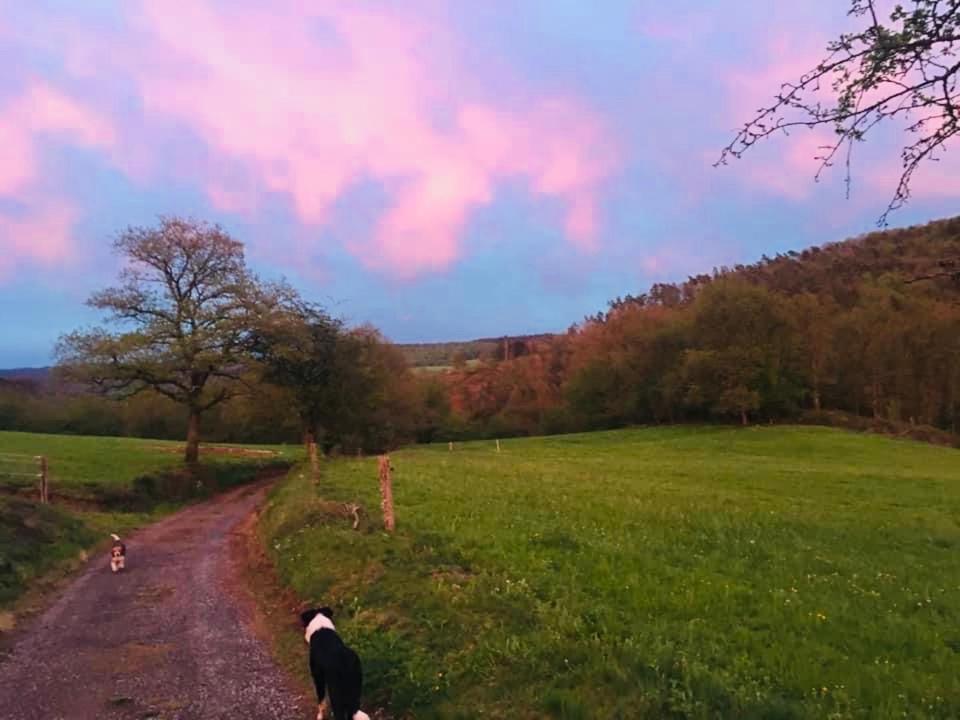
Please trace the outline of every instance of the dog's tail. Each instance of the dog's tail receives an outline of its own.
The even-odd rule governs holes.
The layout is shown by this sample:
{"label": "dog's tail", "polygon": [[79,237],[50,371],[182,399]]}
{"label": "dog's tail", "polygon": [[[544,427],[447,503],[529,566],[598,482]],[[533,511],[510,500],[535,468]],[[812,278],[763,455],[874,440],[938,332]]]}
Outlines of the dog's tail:
{"label": "dog's tail", "polygon": [[113,534],[112,532],[111,537],[114,540],[112,541],[118,542],[120,541],[120,537],[116,534]]}
{"label": "dog's tail", "polygon": [[370,720],[370,716],[361,710],[357,710],[352,716],[352,720]]}

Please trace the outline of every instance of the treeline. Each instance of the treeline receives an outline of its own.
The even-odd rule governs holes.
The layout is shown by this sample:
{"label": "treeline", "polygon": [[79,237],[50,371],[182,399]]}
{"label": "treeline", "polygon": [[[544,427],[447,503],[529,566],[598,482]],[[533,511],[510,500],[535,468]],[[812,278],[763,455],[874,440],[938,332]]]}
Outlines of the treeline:
{"label": "treeline", "polygon": [[756,264],[726,268],[676,284],[657,284],[649,292],[612,301],[607,311],[588,318],[565,334],[533,345],[527,356],[454,372],[440,378],[450,402],[450,421],[440,434],[475,436],[546,433],[616,427],[629,424],[698,421],[750,422],[794,419],[831,410],[888,422],[957,430],[960,400],[960,218],[913,228],[875,233],[849,241],[763,259]]}
{"label": "treeline", "polygon": [[[333,372],[338,373],[325,399],[337,419],[323,424],[316,439],[327,452],[374,452],[412,441],[417,437],[423,388],[407,367],[403,354],[370,327],[344,329],[337,339]],[[49,379],[0,380],[0,430],[79,435],[120,436],[183,440],[188,418],[188,408],[150,390],[122,399],[102,395],[60,381],[55,375]],[[264,381],[252,382],[228,402],[213,407],[204,413],[202,429],[204,442],[257,443],[301,443],[305,437],[303,423],[296,413],[296,391]]]}
{"label": "treeline", "polygon": [[[407,353],[371,328],[346,328],[324,315],[285,311],[258,348],[251,345],[249,359],[255,381],[233,383],[244,391],[204,412],[203,439],[220,442],[301,442],[307,427],[328,452],[375,452],[406,443],[579,431],[646,423],[816,421],[838,415],[894,427],[933,428],[956,433],[960,424],[960,218],[913,228],[875,233],[853,240],[764,259],[754,264],[725,268],[675,284],[657,284],[645,293],[616,299],[603,311],[556,336],[530,336],[521,343],[490,340],[484,358],[444,373],[412,373]],[[68,385],[0,381],[0,429],[181,439],[187,417],[185,407],[149,390],[121,400],[102,398]]]}

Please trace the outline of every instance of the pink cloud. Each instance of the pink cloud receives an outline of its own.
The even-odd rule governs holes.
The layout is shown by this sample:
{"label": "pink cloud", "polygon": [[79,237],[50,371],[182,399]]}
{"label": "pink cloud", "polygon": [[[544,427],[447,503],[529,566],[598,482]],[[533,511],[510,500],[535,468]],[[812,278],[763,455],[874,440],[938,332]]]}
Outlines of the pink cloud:
{"label": "pink cloud", "polygon": [[35,179],[39,169],[37,146],[44,135],[61,135],[78,144],[89,146],[105,146],[111,143],[113,135],[110,126],[100,118],[61,93],[42,83],[33,83],[20,95],[16,97],[0,110],[0,195],[12,195],[29,184]]}
{"label": "pink cloud", "polygon": [[0,198],[14,201],[20,210],[0,212],[0,278],[10,275],[14,269],[25,263],[52,266],[63,263],[72,255],[71,230],[77,214],[71,204],[57,198],[56,194],[45,187],[41,156],[41,144],[52,137],[88,147],[110,147],[114,138],[112,128],[108,122],[60,92],[42,83],[34,82],[0,109]]}
{"label": "pink cloud", "polygon": [[0,213],[0,246],[4,250],[0,255],[0,280],[9,279],[17,268],[25,263],[50,267],[61,265],[72,257],[74,250],[70,233],[77,216],[76,209],[67,204],[36,202],[27,213],[19,216]]}
{"label": "pink cloud", "polygon": [[[361,182],[378,182],[388,193],[388,206],[369,240],[348,247],[368,266],[403,278],[446,268],[463,255],[463,234],[473,212],[493,201],[500,182],[520,179],[535,197],[558,201],[564,212],[559,224],[571,243],[585,252],[597,246],[601,222],[599,204],[604,184],[615,168],[614,144],[598,119],[578,101],[565,97],[532,97],[523,108],[504,100],[500,79],[479,79],[458,60],[457,39],[445,25],[381,6],[335,3],[303,3],[292,0],[274,4],[267,12],[251,2],[227,6],[201,1],[179,6],[175,14],[160,3],[140,3],[130,13],[131,32],[110,42],[79,27],[67,40],[68,67],[90,79],[107,70],[127,72],[144,105],[144,132],[164,134],[172,128],[186,129],[202,142],[208,154],[202,162],[182,163],[177,172],[203,187],[212,205],[224,211],[254,214],[268,193],[286,197],[302,224],[327,226],[336,200]],[[121,166],[151,139],[123,137],[113,162]],[[137,173],[163,171],[163,157],[156,154],[136,161]]]}
{"label": "pink cloud", "polygon": [[685,50],[695,49],[716,24],[716,19],[711,11],[703,9],[680,11],[671,6],[665,6],[666,12],[659,15],[649,6],[644,6],[638,14],[637,29],[642,35],[653,40],[670,43]]}

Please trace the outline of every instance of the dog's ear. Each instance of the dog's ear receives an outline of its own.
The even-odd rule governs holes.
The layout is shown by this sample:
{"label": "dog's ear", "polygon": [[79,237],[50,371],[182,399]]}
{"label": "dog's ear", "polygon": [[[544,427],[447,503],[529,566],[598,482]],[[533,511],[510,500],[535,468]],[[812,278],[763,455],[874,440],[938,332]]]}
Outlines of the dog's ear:
{"label": "dog's ear", "polygon": [[334,613],[332,609],[328,606],[324,606],[319,609],[319,613],[327,617],[328,619],[333,620]]}
{"label": "dog's ear", "polygon": [[303,625],[306,628],[314,618],[321,612],[316,609],[308,609],[300,614],[300,618]]}

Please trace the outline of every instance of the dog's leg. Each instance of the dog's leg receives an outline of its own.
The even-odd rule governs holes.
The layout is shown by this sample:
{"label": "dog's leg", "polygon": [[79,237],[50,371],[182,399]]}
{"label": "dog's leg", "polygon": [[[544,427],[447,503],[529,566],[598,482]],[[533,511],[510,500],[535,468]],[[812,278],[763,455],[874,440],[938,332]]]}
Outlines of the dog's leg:
{"label": "dog's leg", "polygon": [[121,569],[125,569],[125,556],[121,556],[119,559],[119,568]]}

